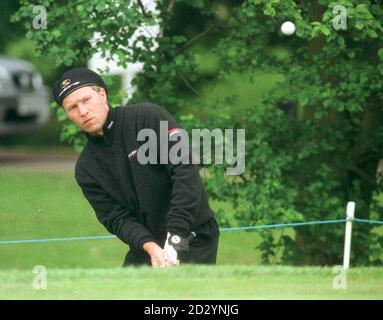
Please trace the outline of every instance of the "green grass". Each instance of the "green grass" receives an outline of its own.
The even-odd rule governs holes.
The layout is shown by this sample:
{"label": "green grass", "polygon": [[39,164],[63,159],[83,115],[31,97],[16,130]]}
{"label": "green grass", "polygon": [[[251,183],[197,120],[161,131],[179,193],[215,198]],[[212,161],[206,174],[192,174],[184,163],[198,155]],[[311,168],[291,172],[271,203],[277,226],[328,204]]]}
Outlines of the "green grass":
{"label": "green grass", "polygon": [[[116,239],[5,245],[0,245],[0,299],[383,299],[383,269],[365,268],[353,269],[349,271],[347,290],[335,290],[332,286],[334,275],[331,268],[302,268],[270,266],[260,266],[260,253],[257,247],[261,232],[235,232],[222,232],[218,256],[217,266],[196,266],[184,265],[174,269],[152,269],[147,267],[122,269],[121,265],[128,246]],[[108,234],[96,218],[89,204],[84,198],[71,173],[63,173],[24,171],[12,169],[3,169],[0,173],[0,240],[33,239],[80,236],[91,236]],[[37,275],[32,272],[35,265],[44,265],[48,271],[48,288],[44,290],[37,290],[32,287],[32,280]],[[213,208],[223,207],[230,209],[226,204],[212,202]]]}
{"label": "green grass", "polygon": [[383,268],[365,268],[351,269],[347,274],[347,289],[335,289],[333,285],[334,277],[339,276],[330,268],[315,268],[311,267],[299,268],[290,267],[238,266],[199,266],[186,265],[171,269],[154,269],[147,267],[134,268],[88,269],[47,269],[47,289],[35,289],[32,284],[36,275],[30,270],[0,270],[0,299],[154,299],[303,299],[383,299]]}
{"label": "green grass", "polygon": [[[97,220],[93,210],[88,203],[74,179],[73,174],[62,172],[58,173],[50,172],[22,171],[11,169],[3,169],[0,173],[0,240],[37,239],[86,236],[110,235]],[[55,242],[45,243],[0,245],[0,269],[30,269],[37,265],[43,265],[50,268],[107,268],[121,266],[125,255],[128,250],[128,246],[117,239]],[[235,231],[222,233],[218,256],[218,263],[223,265],[232,264],[260,264],[260,252],[255,249],[260,239],[260,233]],[[213,208],[223,207],[222,203],[213,203]]]}
{"label": "green grass", "polygon": [[[97,220],[93,210],[83,196],[71,172],[45,172],[28,170],[2,169],[0,173],[0,240],[38,239],[68,237],[110,235]],[[30,270],[36,265],[43,265],[49,268],[111,268],[121,266],[125,255],[128,250],[128,246],[117,239],[104,239],[100,240],[72,241],[25,244],[0,244],[0,269],[23,269]],[[220,242],[217,261],[218,265],[259,265],[261,261],[261,252],[257,247],[260,243],[262,232],[272,232],[276,239],[280,238],[282,229],[276,230],[254,231],[247,232],[241,231],[232,231],[222,232]],[[223,208],[231,215],[231,207],[226,203],[222,203],[211,201],[213,209]],[[286,228],[284,234],[291,233],[295,230]],[[339,252],[339,264],[342,264],[342,252]],[[273,263],[279,264],[279,256]],[[277,256],[282,253],[282,247]]]}
{"label": "green grass", "polygon": [[[347,278],[348,290],[335,290],[332,286],[335,275],[331,267],[321,268],[300,268],[276,266],[260,266],[260,252],[257,248],[262,232],[281,232],[268,230],[252,232],[222,232],[217,266],[197,266],[185,265],[172,269],[152,269],[147,267],[122,269],[121,265],[128,246],[116,239],[58,242],[31,244],[0,245],[0,299],[383,299],[383,269],[373,268],[359,268],[350,270]],[[92,209],[84,198],[71,173],[59,172],[20,171],[13,169],[3,169],[0,173],[0,240],[33,239],[82,236],[108,235],[103,226],[98,222]],[[48,288],[44,290],[33,289],[32,283],[35,276],[32,269],[37,265],[43,265],[48,270]],[[230,205],[223,203],[212,202],[213,209],[224,208],[230,211]]]}

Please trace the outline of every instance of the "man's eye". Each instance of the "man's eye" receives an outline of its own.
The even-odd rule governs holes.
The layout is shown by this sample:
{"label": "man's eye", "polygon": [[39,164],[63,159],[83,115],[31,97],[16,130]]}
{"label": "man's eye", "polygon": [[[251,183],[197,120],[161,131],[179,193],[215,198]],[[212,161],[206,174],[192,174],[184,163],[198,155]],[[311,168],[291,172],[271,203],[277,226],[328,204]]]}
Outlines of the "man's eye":
{"label": "man's eye", "polygon": [[86,98],[82,101],[87,102],[91,99],[88,97]]}

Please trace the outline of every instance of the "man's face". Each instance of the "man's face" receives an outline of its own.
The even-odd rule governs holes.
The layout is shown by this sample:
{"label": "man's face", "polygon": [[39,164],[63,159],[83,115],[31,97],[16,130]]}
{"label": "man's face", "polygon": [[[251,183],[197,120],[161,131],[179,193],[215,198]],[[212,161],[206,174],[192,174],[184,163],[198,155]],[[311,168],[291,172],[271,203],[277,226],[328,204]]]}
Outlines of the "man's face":
{"label": "man's face", "polygon": [[69,119],[74,123],[82,130],[90,134],[102,134],[102,129],[107,117],[109,108],[107,102],[107,96],[105,91],[102,87],[98,93],[93,87],[84,87],[76,90],[64,98],[62,105]]}

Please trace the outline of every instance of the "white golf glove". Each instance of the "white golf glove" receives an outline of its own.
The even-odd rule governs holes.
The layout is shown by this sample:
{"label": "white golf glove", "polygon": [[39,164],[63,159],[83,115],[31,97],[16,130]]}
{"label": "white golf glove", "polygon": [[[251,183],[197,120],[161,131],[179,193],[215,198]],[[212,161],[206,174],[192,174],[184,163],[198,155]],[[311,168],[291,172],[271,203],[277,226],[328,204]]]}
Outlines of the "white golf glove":
{"label": "white golf glove", "polygon": [[176,234],[169,232],[167,234],[167,238],[164,246],[165,264],[170,265],[179,265],[178,254],[179,252],[184,251],[188,251],[189,246],[189,242],[195,235],[194,231],[191,234],[188,238],[184,238]]}

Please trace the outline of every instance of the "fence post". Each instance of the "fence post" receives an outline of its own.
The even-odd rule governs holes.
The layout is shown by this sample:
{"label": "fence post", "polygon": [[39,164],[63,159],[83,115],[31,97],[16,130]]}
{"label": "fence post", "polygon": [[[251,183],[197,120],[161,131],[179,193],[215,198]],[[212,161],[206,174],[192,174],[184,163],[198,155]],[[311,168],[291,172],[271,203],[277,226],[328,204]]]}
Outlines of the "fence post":
{"label": "fence post", "polygon": [[345,234],[344,253],[343,266],[344,270],[348,270],[349,269],[350,257],[351,244],[352,226],[352,222],[354,218],[355,204],[355,202],[348,202],[347,204],[346,219],[347,219],[346,223]]}

